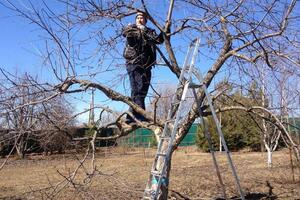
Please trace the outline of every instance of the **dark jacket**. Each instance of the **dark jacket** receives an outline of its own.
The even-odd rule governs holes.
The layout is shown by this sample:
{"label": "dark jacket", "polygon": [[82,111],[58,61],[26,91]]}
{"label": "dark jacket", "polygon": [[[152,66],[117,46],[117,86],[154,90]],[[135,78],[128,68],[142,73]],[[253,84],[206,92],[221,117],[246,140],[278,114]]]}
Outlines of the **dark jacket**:
{"label": "dark jacket", "polygon": [[156,44],[160,44],[164,41],[162,33],[158,35],[156,34],[155,30],[147,27],[146,26],[144,30],[140,30],[135,24],[133,25],[129,25],[123,29],[122,35],[127,38],[126,44],[123,55],[126,60],[126,64],[130,64],[137,65],[143,68],[151,68],[156,62]]}

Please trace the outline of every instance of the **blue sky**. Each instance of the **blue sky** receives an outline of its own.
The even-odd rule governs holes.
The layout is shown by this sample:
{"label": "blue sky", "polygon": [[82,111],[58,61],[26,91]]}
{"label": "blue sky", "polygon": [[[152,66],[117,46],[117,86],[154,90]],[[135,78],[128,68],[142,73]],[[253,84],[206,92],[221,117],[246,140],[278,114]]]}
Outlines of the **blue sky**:
{"label": "blue sky", "polygon": [[[44,41],[38,37],[44,34],[37,26],[29,23],[29,21],[17,16],[13,13],[1,6],[0,7],[0,25],[2,29],[0,32],[0,42],[1,46],[0,51],[0,67],[5,69],[13,73],[17,72],[19,74],[26,72],[38,76],[41,81],[51,81],[52,77],[47,67],[44,67],[40,55],[44,47]],[[166,67],[158,66],[152,71],[152,83],[155,88],[162,87],[173,87],[178,83],[176,78]],[[90,97],[89,92],[85,93],[79,94],[69,96],[69,98],[78,112],[89,106]],[[104,95],[97,91],[95,102],[101,104],[109,106],[120,111],[128,109],[128,106],[122,103],[114,103],[107,100]],[[184,55],[187,49],[188,44],[185,38],[176,38],[171,42],[180,48],[177,52],[177,58],[182,64]],[[151,9],[159,9],[157,10],[149,10],[162,21],[167,13],[168,2],[153,1],[159,6],[152,6]],[[115,82],[119,91],[126,95],[130,95],[128,81],[118,83],[117,80],[110,80],[111,74],[106,74],[101,77],[102,82]],[[175,7],[174,14],[179,13],[184,15],[189,11],[183,10],[179,7]],[[203,62],[203,60],[201,61],[201,69],[205,71],[205,66],[209,66],[208,61]],[[134,22],[134,16],[131,16],[126,19],[125,23]],[[126,71],[124,65],[120,69],[118,73],[126,75]],[[87,121],[87,115],[83,115],[80,119],[82,121]],[[86,46],[87,51],[93,48],[92,46]],[[153,95],[153,91],[149,90],[149,95]],[[120,63],[124,63],[125,61],[121,59]],[[120,48],[123,48],[123,44],[120,44]],[[87,68],[82,68],[83,72]],[[151,27],[154,27],[150,24],[147,24]],[[162,45],[161,49],[165,49]]]}
{"label": "blue sky", "polygon": [[12,13],[0,6],[0,27],[2,27],[0,33],[0,41],[1,45],[0,52],[0,66],[8,70],[26,71],[34,72],[40,64],[37,58],[34,54],[35,42],[37,39],[37,34],[34,30],[34,27],[30,25],[20,18],[12,16],[11,17]]}
{"label": "blue sky", "polygon": [[[43,67],[42,60],[40,56],[41,52],[40,52],[44,47],[44,42],[39,36],[43,34],[36,26],[23,18],[17,16],[12,12],[0,5],[0,26],[2,29],[0,32],[0,42],[1,46],[0,51],[0,67],[14,74],[21,74],[26,72],[34,76],[38,76],[41,81],[51,81],[52,76],[49,76],[49,70],[45,67]],[[176,84],[175,76],[170,73],[165,67],[156,67],[153,71],[153,78],[152,82],[154,86]],[[85,108],[88,108],[88,103],[90,99],[89,92],[81,94],[73,95],[71,99],[76,110],[80,111]],[[102,102],[119,110],[125,110],[129,107],[121,103],[113,103],[105,98],[100,92],[96,92],[96,98],[95,102]],[[127,22],[134,21],[134,16],[128,17]],[[85,121],[88,115],[83,115],[79,120]],[[126,90],[122,92],[129,96],[130,94],[129,90]],[[125,67],[122,73],[126,74]],[[151,94],[152,90],[148,93]],[[126,87],[128,89],[128,84]]]}

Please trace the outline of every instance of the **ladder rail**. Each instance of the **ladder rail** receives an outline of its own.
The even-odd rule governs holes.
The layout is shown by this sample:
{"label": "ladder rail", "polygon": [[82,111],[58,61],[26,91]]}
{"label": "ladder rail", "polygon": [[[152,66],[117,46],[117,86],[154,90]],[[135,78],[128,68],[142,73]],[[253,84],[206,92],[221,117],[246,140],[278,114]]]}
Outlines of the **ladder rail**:
{"label": "ladder rail", "polygon": [[[191,76],[194,70],[193,69],[195,61],[195,59],[199,46],[199,39],[197,39],[196,42],[194,50],[190,67],[188,72],[189,78],[189,80],[186,80],[186,82],[179,106],[178,111],[181,111],[182,106],[183,106],[182,102],[185,100],[188,89],[191,82]],[[178,120],[181,114],[182,114],[181,112],[177,112],[176,115],[176,119],[174,125],[173,130],[171,134],[171,141],[173,142],[174,139],[177,131],[179,120]],[[171,148],[169,149],[171,152],[172,148],[172,146],[170,146]]]}
{"label": "ladder rail", "polygon": [[[194,42],[197,40],[194,40],[189,46],[188,53],[187,51],[187,56],[185,57],[184,66],[182,69],[183,71],[181,72],[183,72],[187,69],[188,65],[188,63],[187,65],[190,55],[191,57],[192,47],[194,46]],[[183,85],[182,84],[184,77],[184,73],[181,73],[179,78],[179,82],[177,86],[177,88],[178,88]],[[172,116],[173,110],[172,112],[172,107],[171,107],[168,112],[167,120],[165,121],[169,121],[172,120]],[[169,128],[167,124],[165,124],[162,136],[166,136],[168,131],[167,129]],[[174,95],[172,99],[172,103],[170,104],[174,104],[177,100],[178,102],[178,99],[176,95]],[[181,93],[184,93],[184,89],[183,92]],[[158,150],[157,153],[159,150],[158,148]],[[160,146],[159,144],[158,146]]]}
{"label": "ladder rail", "polygon": [[[192,50],[194,45],[194,42],[196,42],[196,40],[193,40],[189,46],[188,49],[187,54],[184,61],[183,68],[182,67],[181,72],[179,77],[179,81],[177,85],[176,93],[175,93],[176,95],[180,87],[184,85],[185,77],[184,78],[184,73],[187,69],[189,65],[188,66],[188,62],[192,54]],[[173,118],[172,117],[173,113],[174,115],[174,110],[172,110],[172,107],[171,108],[168,112],[167,119]],[[174,103],[179,100],[175,94],[172,98],[171,102]],[[172,104],[170,105],[172,106]]]}
{"label": "ladder rail", "polygon": [[223,196],[226,200],[228,199],[227,197],[224,183],[222,179],[219,167],[215,154],[214,148],[212,144],[212,141],[211,136],[208,129],[208,126],[203,116],[203,111],[202,113],[200,102],[197,95],[195,88],[192,88],[192,90],[197,106],[200,118],[200,121],[203,126],[204,132],[205,137],[208,142],[209,147],[211,155],[212,155],[213,163],[214,164],[217,175],[220,185],[222,189]]}
{"label": "ladder rail", "polygon": [[195,70],[194,73],[195,76],[202,84],[203,82],[202,87],[204,91],[208,103],[211,110],[212,115],[216,125],[217,131],[218,134],[221,139],[222,143],[223,146],[227,156],[227,159],[233,175],[235,179],[236,185],[240,194],[242,200],[245,200],[245,198],[242,190],[241,187],[239,179],[233,163],[230,153],[225,140],[223,133],[221,129],[220,123],[217,117],[216,112],[213,106],[212,101],[212,100],[206,86],[206,84],[204,84],[204,80],[202,75],[199,69],[199,72]]}

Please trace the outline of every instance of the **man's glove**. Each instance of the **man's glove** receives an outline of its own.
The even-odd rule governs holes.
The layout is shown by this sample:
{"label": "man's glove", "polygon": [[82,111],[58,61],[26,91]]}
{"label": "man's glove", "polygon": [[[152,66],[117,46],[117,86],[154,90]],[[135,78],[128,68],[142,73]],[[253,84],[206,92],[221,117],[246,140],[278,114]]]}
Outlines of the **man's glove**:
{"label": "man's glove", "polygon": [[138,36],[139,32],[139,31],[138,27],[134,24],[132,25],[128,25],[128,26],[124,28],[123,32],[123,36],[126,37],[134,37]]}

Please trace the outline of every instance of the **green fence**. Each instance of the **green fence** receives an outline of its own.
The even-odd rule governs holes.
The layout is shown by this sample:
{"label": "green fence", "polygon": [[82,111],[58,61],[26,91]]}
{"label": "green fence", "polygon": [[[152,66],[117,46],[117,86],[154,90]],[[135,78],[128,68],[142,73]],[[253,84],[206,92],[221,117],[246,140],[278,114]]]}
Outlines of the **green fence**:
{"label": "green fence", "polygon": [[[140,128],[131,133],[127,136],[119,139],[118,141],[118,145],[126,145],[134,147],[145,147],[154,146],[155,144],[155,140],[154,135],[151,130],[143,128]],[[189,130],[189,132],[188,133],[180,144],[179,146],[188,146],[195,145],[196,138],[196,134],[198,129],[199,124],[193,124]]]}

